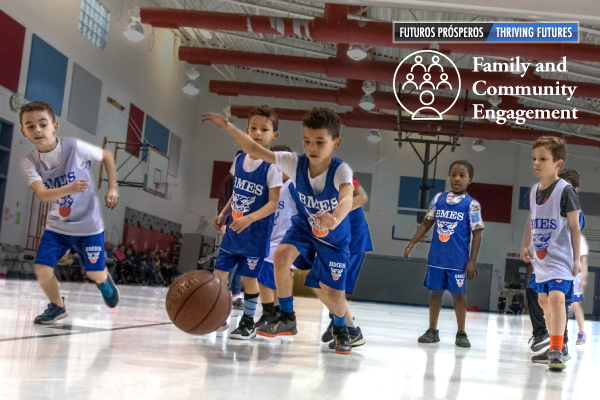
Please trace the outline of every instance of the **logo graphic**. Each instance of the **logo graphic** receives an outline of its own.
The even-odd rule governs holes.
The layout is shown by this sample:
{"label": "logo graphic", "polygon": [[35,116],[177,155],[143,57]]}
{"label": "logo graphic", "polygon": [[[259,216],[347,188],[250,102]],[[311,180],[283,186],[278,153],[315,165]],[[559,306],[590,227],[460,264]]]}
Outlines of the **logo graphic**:
{"label": "logo graphic", "polygon": [[[403,59],[396,69],[393,82],[396,99],[403,109],[412,115],[411,120],[442,120],[442,115],[452,108],[459,97],[461,86],[461,79],[459,71],[455,64],[448,56],[433,50],[422,50],[411,54]],[[454,91],[445,96],[436,96],[435,91]],[[412,94],[419,94],[417,102]],[[450,81],[457,82],[458,86],[453,86]],[[448,107],[448,101],[453,98],[452,102]],[[445,67],[440,63],[449,64]]]}
{"label": "logo graphic", "polygon": [[86,253],[88,258],[92,264],[96,263],[102,250],[100,246],[91,246],[85,248]]}
{"label": "logo graphic", "polygon": [[563,281],[561,280],[556,280],[557,283],[561,283]]}
{"label": "logo graphic", "polygon": [[250,269],[250,270],[254,270],[258,263],[259,259],[260,258],[247,258],[247,262]]}
{"label": "logo graphic", "polygon": [[232,218],[235,220],[243,216],[244,213],[250,211],[250,205],[255,202],[257,196],[251,197],[236,194],[234,190],[231,206],[232,206]]}
{"label": "logo graphic", "polygon": [[455,277],[458,287],[462,287],[464,283],[464,274],[456,274]]}
{"label": "logo graphic", "polygon": [[305,207],[306,212],[308,216],[308,220],[312,228],[312,230],[313,234],[317,237],[322,238],[327,236],[329,231],[330,230],[326,229],[323,230],[320,226],[316,224],[316,218],[317,220],[316,214],[313,214]]}
{"label": "logo graphic", "polygon": [[343,269],[341,269],[331,268],[331,271],[334,282],[335,281],[339,280],[343,271]]}
{"label": "logo graphic", "polygon": [[539,260],[543,260],[547,254],[548,242],[550,240],[552,232],[545,234],[534,234],[533,239],[534,249]]}
{"label": "logo graphic", "polygon": [[57,202],[59,206],[59,212],[60,216],[65,217],[69,216],[71,212],[71,205],[73,204],[74,200],[71,195],[67,195],[57,200]]}
{"label": "logo graphic", "polygon": [[442,242],[447,242],[450,238],[458,224],[458,222],[453,222],[455,223],[438,220],[437,221],[437,231],[439,236],[439,240]]}

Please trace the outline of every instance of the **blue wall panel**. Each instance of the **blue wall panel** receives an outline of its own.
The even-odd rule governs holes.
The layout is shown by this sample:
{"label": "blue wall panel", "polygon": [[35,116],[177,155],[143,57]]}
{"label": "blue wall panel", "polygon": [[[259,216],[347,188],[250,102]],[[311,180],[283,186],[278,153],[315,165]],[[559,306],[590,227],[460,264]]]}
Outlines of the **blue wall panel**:
{"label": "blue wall panel", "polygon": [[[422,183],[422,178],[401,176],[400,181],[400,185],[398,201],[398,207],[419,208],[419,189]],[[445,179],[436,179],[434,183],[434,188],[429,188],[429,197],[427,204],[432,200],[437,193],[445,191]],[[414,215],[418,214],[415,211],[399,210],[398,214]],[[431,185],[434,180],[429,179],[427,184]]]}
{"label": "blue wall panel", "polygon": [[144,144],[150,144],[156,147],[158,151],[165,155],[169,154],[168,153],[169,139],[169,129],[164,126],[154,119],[150,115],[146,115],[146,119],[144,135]]}

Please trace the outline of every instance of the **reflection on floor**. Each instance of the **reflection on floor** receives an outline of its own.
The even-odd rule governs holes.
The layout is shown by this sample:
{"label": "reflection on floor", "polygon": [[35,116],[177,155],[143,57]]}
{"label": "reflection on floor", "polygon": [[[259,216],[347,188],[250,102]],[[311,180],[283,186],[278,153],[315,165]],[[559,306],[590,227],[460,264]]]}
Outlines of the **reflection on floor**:
{"label": "reflection on floor", "polygon": [[299,335],[286,339],[258,338],[252,341],[237,341],[215,335],[193,336],[182,333],[170,324],[164,308],[166,288],[121,286],[121,305],[113,310],[106,309],[94,284],[68,283],[61,285],[70,317],[49,327],[32,324],[33,318],[43,310],[47,302],[35,281],[0,281],[0,399],[242,399],[246,398],[275,399],[450,399],[571,399],[595,397],[600,363],[599,345],[600,323],[587,321],[588,343],[583,346],[570,345],[571,359],[565,372],[550,373],[545,365],[532,364],[527,343],[532,329],[528,317],[504,316],[488,313],[468,313],[467,330],[473,347],[467,350],[454,346],[456,326],[453,310],[443,309],[440,319],[441,342],[433,345],[417,344],[417,337],[427,329],[428,308],[383,304],[352,302],[351,308],[367,339],[367,344],[354,350],[350,356],[336,355],[318,340],[328,322],[327,314],[315,299],[295,299]]}

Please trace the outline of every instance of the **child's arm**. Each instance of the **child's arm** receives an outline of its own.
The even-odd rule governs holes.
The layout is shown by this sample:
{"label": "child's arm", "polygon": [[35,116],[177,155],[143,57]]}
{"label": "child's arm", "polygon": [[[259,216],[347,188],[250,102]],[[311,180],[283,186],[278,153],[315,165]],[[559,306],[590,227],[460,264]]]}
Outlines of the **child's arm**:
{"label": "child's arm", "polygon": [[114,157],[111,153],[106,150],[103,150],[103,154],[102,163],[106,172],[107,176],[108,184],[108,191],[104,197],[106,206],[110,209],[113,209],[117,206],[119,199],[117,181],[117,177]]}
{"label": "child's arm", "polygon": [[209,121],[214,123],[218,127],[225,131],[240,148],[247,154],[254,158],[263,160],[269,163],[273,164],[277,163],[273,152],[261,146],[253,140],[246,134],[238,129],[232,124],[227,121],[223,116],[212,113],[208,113],[202,115],[203,119],[202,122]]}
{"label": "child's arm", "polygon": [[268,203],[258,210],[246,216],[239,218],[231,223],[230,228],[237,233],[240,233],[252,223],[263,218],[268,216],[275,212],[278,206],[279,201],[279,197],[281,186],[276,186],[278,187],[269,188],[269,199]]}
{"label": "child's arm", "polygon": [[368,197],[365,192],[360,185],[359,187],[355,188],[353,194],[352,207],[351,211],[352,211],[362,206],[368,202]]}
{"label": "child's arm", "polygon": [[521,259],[526,263],[530,263],[533,258],[529,250],[529,246],[531,243],[532,238],[530,221],[530,217],[528,215],[526,230],[524,239],[522,247]]}
{"label": "child's arm", "polygon": [[425,218],[411,240],[408,244],[404,251],[404,257],[407,261],[411,251],[412,251],[416,243],[420,241],[431,228],[435,222],[435,219]]}
{"label": "child's arm", "polygon": [[217,231],[220,231],[227,218],[231,213],[231,205],[232,199],[230,196],[230,198],[225,206],[221,212],[215,219],[213,222],[213,228],[214,226]]}
{"label": "child's arm", "polygon": [[67,185],[58,188],[52,189],[47,189],[44,185],[42,181],[37,181],[32,183],[30,187],[31,187],[34,193],[40,202],[44,203],[56,201],[65,196],[83,192],[87,189],[88,183],[86,180],[76,180],[71,183]]}
{"label": "child's arm", "polygon": [[351,183],[346,182],[339,186],[339,201],[334,211],[331,213],[324,211],[319,211],[315,214],[317,218],[315,222],[320,228],[331,230],[335,229],[344,219],[352,209],[353,201],[353,187]]}
{"label": "child's arm", "polygon": [[581,256],[582,278],[580,284],[580,288],[585,288],[585,287],[587,283],[588,265],[587,260],[587,255]]}
{"label": "child's arm", "polygon": [[478,275],[476,264],[477,259],[479,250],[480,249],[482,233],[482,229],[478,229],[472,232],[473,237],[470,258],[467,265],[467,278],[470,280],[474,278]]}
{"label": "child's arm", "polygon": [[574,276],[581,272],[581,261],[580,257],[581,243],[580,229],[579,220],[579,210],[575,210],[567,213],[567,221],[571,235],[571,241],[573,249],[574,264],[572,272]]}

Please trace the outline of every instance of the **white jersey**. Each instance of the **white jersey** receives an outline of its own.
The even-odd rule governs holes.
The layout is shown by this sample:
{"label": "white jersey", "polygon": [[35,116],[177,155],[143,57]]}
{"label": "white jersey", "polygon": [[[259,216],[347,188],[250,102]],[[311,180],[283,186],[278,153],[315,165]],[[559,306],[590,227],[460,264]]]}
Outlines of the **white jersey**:
{"label": "white jersey", "polygon": [[548,200],[542,205],[536,205],[537,190],[540,184],[533,186],[530,196],[530,222],[533,245],[534,249],[532,263],[536,277],[536,283],[542,283],[551,280],[574,280],[573,271],[574,266],[571,236],[566,218],[560,216],[560,204],[562,193],[565,187],[569,185],[566,181],[560,179]]}
{"label": "white jersey", "polygon": [[[578,273],[580,274],[577,274],[573,282],[574,288],[574,294],[577,295],[582,295],[584,291],[584,289],[580,287],[580,285],[583,275],[583,273]],[[589,247],[585,238],[582,234],[581,237],[580,256],[587,256],[589,253]]]}
{"label": "white jersey", "polygon": [[274,224],[270,244],[270,251],[268,256],[265,260],[266,262],[273,263],[273,256],[275,251],[291,225],[291,218],[294,213],[289,192],[289,186],[292,181],[288,179],[281,188],[278,206],[274,216]]}

